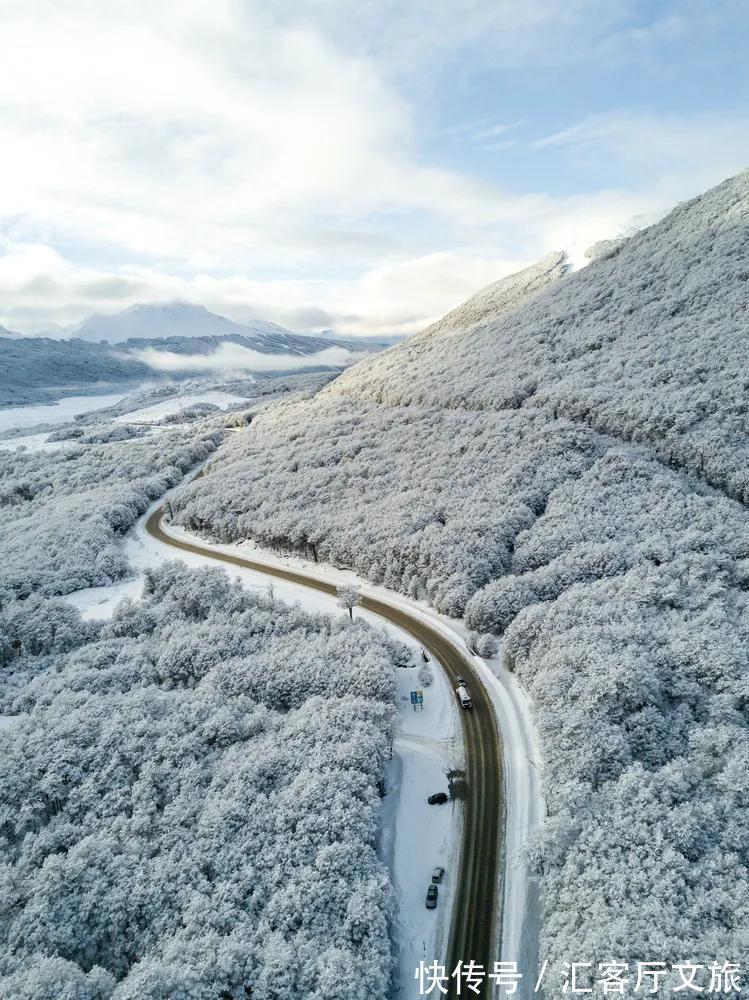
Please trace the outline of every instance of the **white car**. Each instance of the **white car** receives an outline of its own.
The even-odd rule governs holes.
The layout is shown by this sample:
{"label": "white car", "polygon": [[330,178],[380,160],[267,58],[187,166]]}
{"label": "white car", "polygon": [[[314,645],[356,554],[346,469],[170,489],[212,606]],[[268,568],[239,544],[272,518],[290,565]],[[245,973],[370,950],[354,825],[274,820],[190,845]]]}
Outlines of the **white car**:
{"label": "white car", "polygon": [[472,709],[472,701],[468,689],[463,685],[461,685],[456,688],[456,692],[460,701],[461,707],[464,709]]}
{"label": "white car", "polygon": [[440,866],[437,866],[433,869],[431,882],[437,884],[442,882],[445,872],[445,868]]}

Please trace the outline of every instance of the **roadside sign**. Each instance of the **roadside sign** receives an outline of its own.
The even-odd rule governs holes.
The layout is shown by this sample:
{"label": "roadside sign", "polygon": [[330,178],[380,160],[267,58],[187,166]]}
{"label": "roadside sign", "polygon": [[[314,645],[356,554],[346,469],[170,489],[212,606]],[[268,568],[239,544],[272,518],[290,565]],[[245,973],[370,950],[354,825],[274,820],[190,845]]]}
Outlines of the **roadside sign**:
{"label": "roadside sign", "polygon": [[423,709],[423,689],[418,689],[411,692],[410,695],[410,699],[415,711],[418,705]]}

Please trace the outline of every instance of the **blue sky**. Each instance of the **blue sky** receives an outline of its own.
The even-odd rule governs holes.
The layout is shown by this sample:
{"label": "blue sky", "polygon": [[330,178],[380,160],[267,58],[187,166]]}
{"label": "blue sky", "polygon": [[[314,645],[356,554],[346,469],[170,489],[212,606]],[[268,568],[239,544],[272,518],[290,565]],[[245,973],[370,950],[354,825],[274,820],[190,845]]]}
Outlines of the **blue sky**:
{"label": "blue sky", "polygon": [[[633,183],[631,164],[624,160],[608,160],[605,147],[589,148],[581,158],[579,149],[564,146],[561,154],[533,144],[589,119],[683,118],[698,122],[701,115],[716,121],[733,117],[743,122],[749,99],[749,6],[743,4],[652,3],[620,4],[622,14],[611,31],[586,41],[576,50],[573,38],[568,51],[544,59],[541,55],[519,64],[492,65],[490,60],[474,69],[462,65],[453,76],[435,78],[436,91],[422,107],[433,126],[427,147],[457,169],[473,170],[521,191],[544,190],[557,195]],[[459,142],[461,129],[471,118],[486,130],[475,142]],[[445,144],[445,131],[456,129],[455,142]],[[490,134],[492,124],[508,129],[494,137]]]}
{"label": "blue sky", "polygon": [[193,300],[241,321],[256,315],[308,331],[329,326],[346,333],[412,332],[483,285],[555,249],[566,249],[578,265],[588,244],[647,224],[674,204],[749,166],[749,5],[742,1],[526,0],[399,0],[277,0],[271,5],[239,0],[165,0],[155,5],[144,0],[0,0],[0,18],[7,56],[1,64],[0,145],[0,323],[23,331],[72,322],[93,311],[113,312],[139,301]]}

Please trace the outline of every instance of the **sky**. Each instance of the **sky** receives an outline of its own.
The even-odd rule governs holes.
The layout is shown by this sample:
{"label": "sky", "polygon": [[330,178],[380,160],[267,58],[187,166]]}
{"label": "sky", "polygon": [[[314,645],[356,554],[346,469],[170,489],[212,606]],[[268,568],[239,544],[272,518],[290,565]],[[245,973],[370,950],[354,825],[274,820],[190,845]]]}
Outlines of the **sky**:
{"label": "sky", "polygon": [[309,333],[332,328],[341,334],[411,334],[487,284],[555,250],[566,249],[576,264],[594,241],[626,234],[659,218],[667,209],[749,166],[749,5],[743,0],[280,0],[0,0],[0,324],[25,333],[76,322],[92,312],[115,312],[139,302],[192,301],[238,321],[263,318]]}

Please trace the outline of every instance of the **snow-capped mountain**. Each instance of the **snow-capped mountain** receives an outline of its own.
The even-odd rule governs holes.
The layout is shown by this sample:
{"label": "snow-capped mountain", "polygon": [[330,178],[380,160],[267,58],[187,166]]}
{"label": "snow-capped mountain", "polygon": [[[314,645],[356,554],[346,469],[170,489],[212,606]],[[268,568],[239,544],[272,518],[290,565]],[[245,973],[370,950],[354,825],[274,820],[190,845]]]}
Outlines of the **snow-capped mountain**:
{"label": "snow-capped mountain", "polygon": [[209,311],[202,306],[178,302],[161,304],[137,304],[117,314],[95,314],[65,330],[66,337],[95,342],[119,343],[131,339],[165,339],[175,337],[215,337],[240,336],[267,346],[281,343],[286,336],[297,336],[287,329],[274,323],[258,320],[242,325]]}

